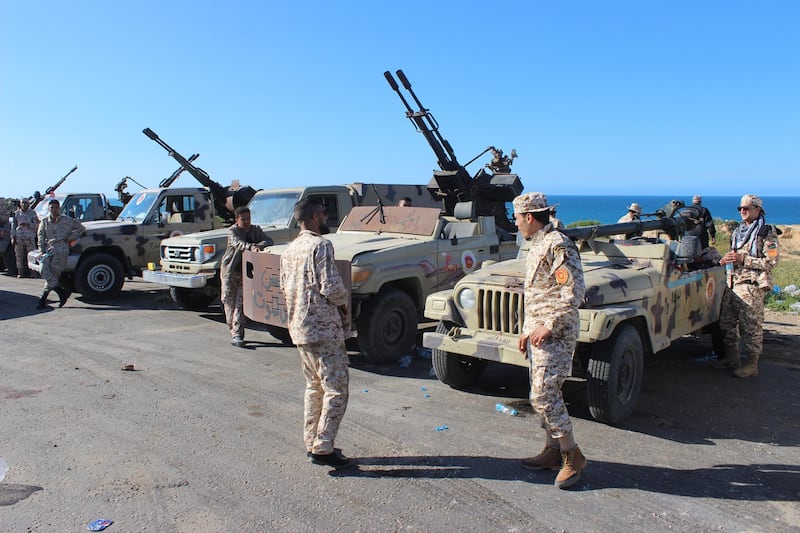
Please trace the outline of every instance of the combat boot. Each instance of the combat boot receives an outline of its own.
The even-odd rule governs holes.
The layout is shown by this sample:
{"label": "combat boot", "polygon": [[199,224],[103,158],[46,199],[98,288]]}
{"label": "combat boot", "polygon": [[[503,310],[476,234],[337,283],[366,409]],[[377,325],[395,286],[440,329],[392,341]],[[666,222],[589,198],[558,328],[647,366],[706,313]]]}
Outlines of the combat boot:
{"label": "combat boot", "polygon": [[523,468],[531,470],[546,470],[544,469],[558,470],[561,465],[561,454],[560,449],[546,445],[542,451],[537,455],[533,457],[523,459],[520,461]]}
{"label": "combat boot", "polygon": [[721,368],[723,369],[728,368],[739,369],[741,366],[740,356],[736,355],[734,356],[726,356],[725,358],[716,360],[711,362],[711,366],[714,368]]}
{"label": "combat boot", "polygon": [[758,376],[758,366],[759,356],[754,356],[756,357],[751,356],[745,364],[740,368],[738,368],[733,371],[733,375],[736,377],[743,378],[754,377]]}
{"label": "combat boot", "polygon": [[71,291],[64,287],[58,284],[54,289],[59,296],[59,308],[63,307],[71,294]]}
{"label": "combat boot", "polygon": [[44,290],[40,298],[36,307],[36,309],[43,309],[47,308],[47,297],[50,291],[51,290],[48,289]]}
{"label": "combat boot", "polygon": [[565,452],[561,451],[562,463],[561,468],[556,478],[555,483],[556,487],[562,489],[572,486],[580,479],[581,472],[584,470],[588,462],[577,445],[572,450]]}

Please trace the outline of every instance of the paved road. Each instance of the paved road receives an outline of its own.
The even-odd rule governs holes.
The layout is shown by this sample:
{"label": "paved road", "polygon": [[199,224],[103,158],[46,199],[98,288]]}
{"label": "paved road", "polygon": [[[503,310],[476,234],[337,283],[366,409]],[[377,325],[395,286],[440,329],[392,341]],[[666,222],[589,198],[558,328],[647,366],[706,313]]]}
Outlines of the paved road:
{"label": "paved road", "polygon": [[[569,492],[553,488],[554,472],[532,473],[518,467],[518,458],[538,451],[543,436],[531,416],[512,417],[494,412],[497,401],[523,407],[527,389],[525,369],[491,366],[481,385],[468,392],[452,390],[429,375],[430,361],[416,357],[409,368],[370,365],[354,352],[351,358],[351,402],[336,445],[360,462],[358,469],[334,473],[306,462],[300,436],[303,385],[297,353],[261,331],[249,331],[247,350],[229,346],[226,329],[217,314],[180,311],[168,300],[167,292],[133,281],[113,304],[97,305],[71,299],[66,308],[40,312],[33,310],[41,281],[0,277],[0,319],[3,334],[0,379],[0,455],[11,467],[0,487],[0,532],[80,532],[94,518],[114,519],[110,531],[600,531],[796,531],[800,520],[800,445],[798,373],[794,368],[766,362],[758,379],[739,381],[708,367],[705,342],[682,341],[676,349],[648,365],[639,411],[617,428],[590,419],[580,383],[567,383],[567,394],[579,441],[591,462],[582,482]],[[133,363],[136,371],[120,370]]]}

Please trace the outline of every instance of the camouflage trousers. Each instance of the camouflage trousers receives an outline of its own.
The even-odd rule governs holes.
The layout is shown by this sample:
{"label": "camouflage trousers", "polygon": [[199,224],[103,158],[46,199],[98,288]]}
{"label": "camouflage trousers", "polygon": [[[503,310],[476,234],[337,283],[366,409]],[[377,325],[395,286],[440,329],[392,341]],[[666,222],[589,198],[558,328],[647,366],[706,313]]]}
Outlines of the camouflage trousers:
{"label": "camouflage trousers", "polygon": [[35,242],[33,237],[20,237],[18,235],[15,239],[14,249],[16,257],[16,263],[19,274],[22,274],[28,270],[27,261],[27,257],[28,253],[36,249]]}
{"label": "camouflage trousers", "polygon": [[237,337],[244,338],[246,318],[243,312],[243,280],[241,276],[236,276],[232,275],[222,279],[221,295],[221,299],[227,323],[232,337]]}
{"label": "camouflage trousers", "polygon": [[68,248],[66,243],[56,243],[56,245],[49,247],[46,253],[48,254],[41,264],[41,275],[45,282],[45,290],[52,290],[59,286],[59,278],[66,265],[68,254]]}
{"label": "camouflage trousers", "polygon": [[340,341],[325,341],[317,343],[297,345],[301,361],[306,384],[304,399],[304,440],[307,451],[317,454],[326,454],[333,453],[334,441],[347,406],[349,395],[349,385],[348,358],[344,343]]}
{"label": "camouflage trousers", "polygon": [[539,347],[528,345],[528,353],[530,365],[529,373],[531,386],[530,395],[530,402],[534,410],[540,417],[542,426],[553,438],[558,439],[572,432],[573,428],[562,393],[562,387],[567,377],[571,376],[573,355],[577,340],[559,338],[555,339],[551,338],[544,341]]}
{"label": "camouflage trousers", "polygon": [[740,358],[739,348],[741,339],[745,353],[756,361],[761,356],[763,341],[764,291],[756,285],[748,284],[736,284],[733,289],[727,288],[723,294],[719,323],[722,330],[726,353],[726,358]]}

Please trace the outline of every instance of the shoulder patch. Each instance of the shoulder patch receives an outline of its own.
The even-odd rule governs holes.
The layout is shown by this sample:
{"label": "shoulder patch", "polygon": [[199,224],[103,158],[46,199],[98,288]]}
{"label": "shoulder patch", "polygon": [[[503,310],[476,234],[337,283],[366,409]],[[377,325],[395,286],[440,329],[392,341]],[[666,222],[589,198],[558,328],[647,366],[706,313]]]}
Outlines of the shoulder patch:
{"label": "shoulder patch", "polygon": [[562,285],[569,281],[571,275],[569,269],[563,266],[557,269],[554,274],[556,282]]}

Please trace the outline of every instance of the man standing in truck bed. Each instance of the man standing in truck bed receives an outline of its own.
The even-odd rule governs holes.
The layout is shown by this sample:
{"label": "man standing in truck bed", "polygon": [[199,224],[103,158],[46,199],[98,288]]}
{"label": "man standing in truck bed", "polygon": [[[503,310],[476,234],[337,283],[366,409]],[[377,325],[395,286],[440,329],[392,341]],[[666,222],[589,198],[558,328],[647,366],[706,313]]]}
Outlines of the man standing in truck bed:
{"label": "man standing in truck bed", "polygon": [[246,250],[254,251],[262,249],[273,244],[272,239],[266,236],[263,230],[258,226],[251,225],[251,213],[249,207],[241,206],[235,210],[235,224],[229,227],[227,245],[221,263],[221,298],[228,326],[232,337],[231,344],[238,347],[244,347],[244,324],[246,319],[243,312],[243,291],[242,252]]}
{"label": "man standing in truck bed", "polygon": [[299,352],[306,384],[304,399],[304,439],[308,457],[312,463],[340,469],[353,465],[350,460],[335,452],[334,441],[347,406],[349,394],[348,358],[345,347],[344,326],[340,308],[350,302],[350,294],[335,265],[333,245],[321,235],[327,232],[327,216],[324,206],[318,201],[306,199],[295,204],[294,217],[300,224],[301,231],[281,256],[280,285],[285,296],[288,315],[289,333]]}
{"label": "man standing in truck bed", "polygon": [[562,394],[562,386],[571,372],[573,355],[579,332],[579,307],[585,291],[582,267],[576,246],[568,237],[554,229],[550,221],[551,211],[544,193],[528,193],[515,198],[513,202],[516,225],[524,238],[532,241],[527,255],[524,291],[524,316],[523,329],[519,338],[519,349],[529,358],[531,387],[530,398],[532,406],[539,416],[546,433],[545,447],[538,455],[521,461],[523,467],[531,470],[560,469],[555,481],[557,488],[565,488],[575,484],[588,463],[575,442],[572,425]]}

